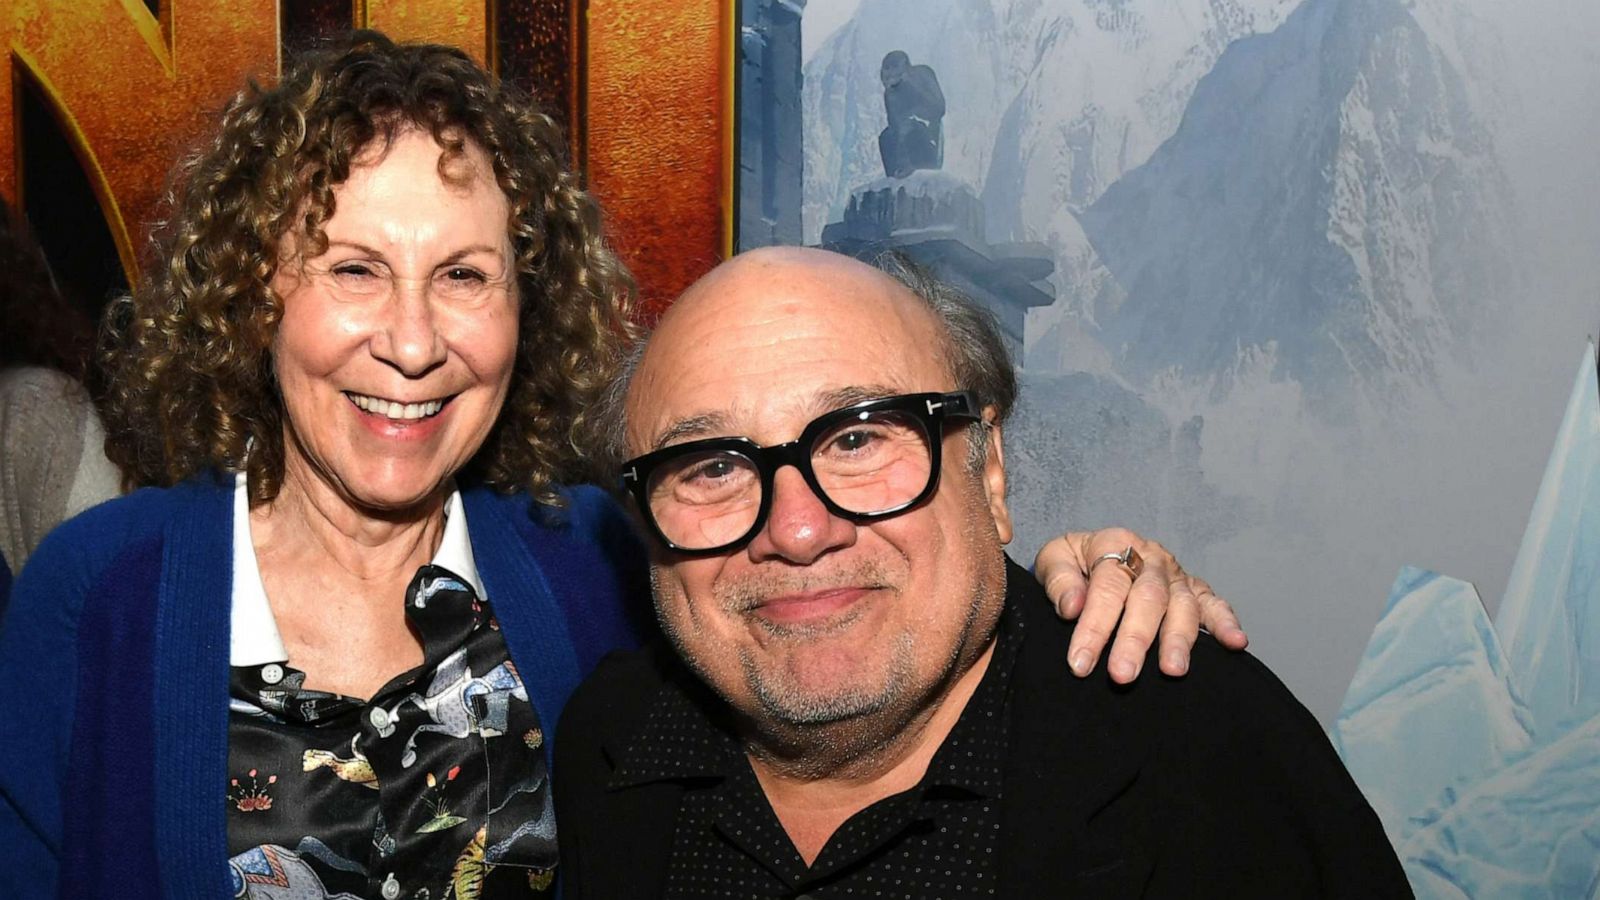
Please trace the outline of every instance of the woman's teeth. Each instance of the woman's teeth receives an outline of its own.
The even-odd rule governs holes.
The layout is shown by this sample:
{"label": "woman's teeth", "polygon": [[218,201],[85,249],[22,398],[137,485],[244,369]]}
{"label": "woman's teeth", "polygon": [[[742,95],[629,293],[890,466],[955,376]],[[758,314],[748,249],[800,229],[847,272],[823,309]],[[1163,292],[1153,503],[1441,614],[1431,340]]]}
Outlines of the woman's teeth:
{"label": "woman's teeth", "polygon": [[432,400],[419,403],[401,403],[371,396],[349,393],[348,395],[356,406],[367,412],[394,420],[411,420],[430,417],[436,414],[443,408],[444,400]]}

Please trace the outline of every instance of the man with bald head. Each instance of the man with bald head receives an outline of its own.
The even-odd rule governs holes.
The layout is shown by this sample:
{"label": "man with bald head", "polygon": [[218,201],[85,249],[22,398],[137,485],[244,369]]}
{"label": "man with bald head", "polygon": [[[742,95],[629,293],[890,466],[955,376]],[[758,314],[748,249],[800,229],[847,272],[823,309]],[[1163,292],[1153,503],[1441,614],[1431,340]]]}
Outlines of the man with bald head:
{"label": "man with bald head", "polygon": [[1170,896],[1410,896],[1379,823],[1311,717],[1258,661],[1199,642],[1192,675],[1121,686],[1104,677],[1073,679],[1061,663],[1074,626],[1056,619],[1037,584],[1002,552],[1010,536],[1002,428],[1017,393],[1014,373],[992,320],[961,296],[892,256],[874,267],[824,251],[787,248],[749,252],[717,268],[671,307],[619,391],[622,475],[652,546],[656,612],[671,646],[608,659],[572,700],[560,727],[556,759],[563,866],[569,895],[587,898]]}

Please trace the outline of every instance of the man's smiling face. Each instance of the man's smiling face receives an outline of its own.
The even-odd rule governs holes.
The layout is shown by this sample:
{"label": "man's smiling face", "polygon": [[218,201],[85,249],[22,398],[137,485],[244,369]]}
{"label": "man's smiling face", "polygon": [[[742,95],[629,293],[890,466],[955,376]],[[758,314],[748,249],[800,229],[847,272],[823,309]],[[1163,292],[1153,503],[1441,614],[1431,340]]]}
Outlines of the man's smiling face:
{"label": "man's smiling face", "polygon": [[[860,526],[831,514],[793,466],[777,470],[768,520],[747,545],[721,555],[689,559],[660,551],[653,570],[658,616],[680,651],[711,686],[751,721],[792,728],[877,716],[889,724],[925,704],[984,651],[1003,603],[1004,567],[1001,543],[1010,537],[997,435],[980,471],[969,465],[970,428],[951,425],[943,435],[943,465],[937,490],[927,502],[896,516]],[[746,254],[720,268],[689,291],[662,320],[631,384],[626,407],[630,455],[701,438],[743,436],[765,446],[791,441],[816,417],[863,398],[959,389],[944,359],[946,342],[940,325],[924,303],[892,278],[849,258],[819,251],[784,249]]]}

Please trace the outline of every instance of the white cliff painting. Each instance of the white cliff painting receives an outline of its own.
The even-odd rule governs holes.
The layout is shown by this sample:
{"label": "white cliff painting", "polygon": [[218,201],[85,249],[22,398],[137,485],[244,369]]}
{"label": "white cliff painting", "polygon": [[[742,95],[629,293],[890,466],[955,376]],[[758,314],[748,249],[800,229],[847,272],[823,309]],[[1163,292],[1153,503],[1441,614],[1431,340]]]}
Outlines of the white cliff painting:
{"label": "white cliff painting", "polygon": [[[1241,609],[1257,652],[1325,723],[1332,723],[1402,566],[1449,573],[1498,604],[1570,389],[1570,365],[1600,321],[1600,4],[1577,0],[747,0],[742,5],[741,246],[790,241],[860,252],[893,244],[970,288],[999,314],[1023,366],[1024,402],[1007,436],[1020,559],[1060,528],[1126,524],[1163,539]],[[923,152],[909,173],[885,170],[883,134],[895,130],[885,103],[901,67],[926,68],[943,102],[900,117],[928,123],[906,140],[939,139],[934,166]],[[789,121],[799,121],[792,146],[781,138]]]}

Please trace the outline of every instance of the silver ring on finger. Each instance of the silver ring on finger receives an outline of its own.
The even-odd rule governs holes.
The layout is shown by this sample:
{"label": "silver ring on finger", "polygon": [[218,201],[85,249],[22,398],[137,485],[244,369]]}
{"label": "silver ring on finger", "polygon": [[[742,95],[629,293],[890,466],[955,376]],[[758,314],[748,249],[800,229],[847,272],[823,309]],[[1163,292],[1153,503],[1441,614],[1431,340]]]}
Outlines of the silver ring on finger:
{"label": "silver ring on finger", "polygon": [[1142,572],[1144,563],[1142,558],[1131,544],[1120,552],[1106,553],[1096,558],[1089,567],[1090,574],[1100,564],[1109,561],[1114,561],[1129,574],[1131,579],[1136,580]]}

